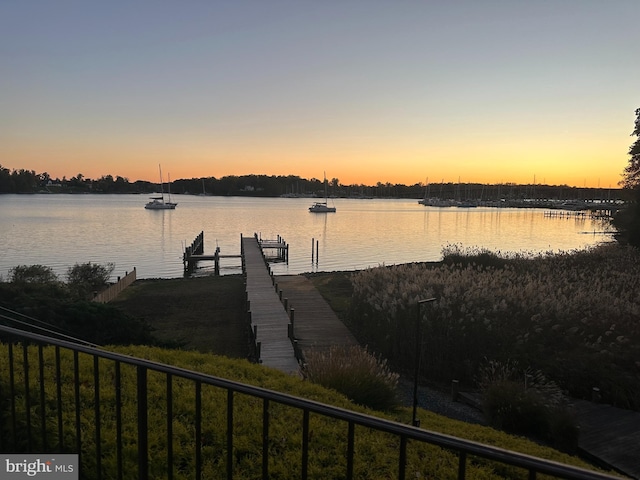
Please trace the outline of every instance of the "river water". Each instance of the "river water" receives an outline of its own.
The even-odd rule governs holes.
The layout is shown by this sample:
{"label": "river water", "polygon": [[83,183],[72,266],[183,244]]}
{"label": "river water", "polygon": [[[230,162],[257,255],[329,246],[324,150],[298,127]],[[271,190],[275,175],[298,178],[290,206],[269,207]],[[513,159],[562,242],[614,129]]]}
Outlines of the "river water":
{"label": "river water", "polygon": [[[6,279],[10,268],[19,265],[43,264],[50,267],[63,278],[69,266],[86,262],[115,264],[114,276],[121,276],[136,267],[138,278],[170,278],[183,276],[182,251],[200,232],[204,232],[205,254],[213,254],[217,245],[223,255],[239,255],[241,235],[250,236],[256,233],[264,239],[275,239],[280,235],[289,245],[289,261],[272,266],[275,274],[293,274],[318,271],[354,270],[373,266],[441,260],[443,247],[449,244],[458,244],[464,247],[484,247],[505,252],[569,251],[612,240],[610,235],[602,234],[603,226],[592,219],[548,218],[541,209],[425,207],[412,200],[388,199],[337,199],[328,201],[338,209],[336,213],[320,214],[307,211],[314,199],[288,198],[223,197],[176,195],[171,198],[179,203],[175,210],[157,211],[144,210],[147,197],[139,195],[0,195],[0,276]],[[238,273],[239,259],[222,259],[222,274]],[[201,265],[196,274],[208,274],[214,271],[210,261]]]}

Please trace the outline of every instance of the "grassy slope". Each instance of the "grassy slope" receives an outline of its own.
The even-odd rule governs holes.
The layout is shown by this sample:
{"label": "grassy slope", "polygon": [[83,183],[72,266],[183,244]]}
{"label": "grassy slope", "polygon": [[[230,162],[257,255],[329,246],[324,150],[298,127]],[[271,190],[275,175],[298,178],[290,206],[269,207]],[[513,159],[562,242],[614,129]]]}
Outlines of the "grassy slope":
{"label": "grassy slope", "polygon": [[[391,413],[377,412],[369,410],[354,404],[340,394],[280,372],[245,362],[233,361],[213,356],[203,356],[194,353],[187,356],[180,352],[135,347],[131,349],[124,348],[126,353],[168,363],[257,386],[287,393],[293,395],[392,420],[407,424],[411,423],[412,413],[411,408],[403,408]],[[537,444],[525,438],[511,435],[484,426],[468,424],[464,422],[453,420],[421,409],[420,417],[423,421],[423,427],[434,431],[544,458],[585,468],[593,468],[584,461]],[[331,449],[331,445],[319,445],[319,449]],[[376,460],[372,458],[371,463],[375,465]],[[316,438],[322,438],[319,431]]]}
{"label": "grassy slope", "polygon": [[111,304],[134,316],[146,320],[154,330],[154,335],[161,343],[204,352],[209,352],[233,358],[246,358],[248,351],[248,328],[245,322],[243,302],[244,298],[244,285],[242,276],[209,277],[190,279],[150,280],[138,280]]}

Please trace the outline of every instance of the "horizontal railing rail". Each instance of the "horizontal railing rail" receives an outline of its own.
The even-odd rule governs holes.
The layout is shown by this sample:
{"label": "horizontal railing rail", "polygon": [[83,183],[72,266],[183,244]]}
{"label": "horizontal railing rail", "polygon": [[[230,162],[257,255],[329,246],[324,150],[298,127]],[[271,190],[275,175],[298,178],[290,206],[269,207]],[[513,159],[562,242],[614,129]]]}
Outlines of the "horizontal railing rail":
{"label": "horizontal railing rail", "polygon": [[[165,381],[166,421],[163,457],[166,462],[166,478],[173,478],[180,459],[174,458],[173,419],[177,407],[173,402],[173,390],[179,378],[192,384],[194,397],[194,469],[187,477],[203,479],[203,419],[214,412],[204,411],[202,405],[203,386],[212,386],[226,390],[226,405],[220,405],[218,414],[226,414],[226,478],[242,477],[234,471],[234,430],[242,419],[234,418],[234,402],[239,394],[262,400],[262,449],[261,478],[269,478],[269,446],[270,410],[273,404],[280,404],[302,412],[300,447],[298,468],[302,479],[309,478],[309,466],[313,453],[311,448],[310,413],[343,422],[347,428],[345,478],[354,478],[356,427],[393,435],[398,441],[386,443],[397,457],[397,479],[406,478],[408,442],[416,442],[440,447],[458,455],[456,478],[465,479],[468,466],[479,458],[524,469],[532,480],[540,473],[557,478],[581,480],[602,480],[618,478],[410,426],[279,392],[152,361],[24,331],[0,325],[0,335],[8,352],[0,358],[0,399],[4,409],[1,416],[7,419],[0,428],[0,449],[7,452],[70,452],[80,454],[80,478],[124,478],[131,467],[124,467],[125,459],[137,458],[137,471],[134,478],[150,479],[150,457],[158,457],[158,444],[151,445],[149,434],[157,426],[149,424],[149,375],[163,374]],[[124,430],[132,431],[123,417],[123,370],[126,365],[135,369],[136,397],[135,442],[123,440]],[[106,433],[103,424],[101,405],[103,397],[115,398],[115,433]],[[108,434],[116,437],[115,471],[107,471],[102,450],[103,439]],[[61,353],[66,349],[73,357],[73,385],[63,385],[61,374]],[[62,389],[73,389],[74,405],[73,426],[62,418]],[[80,372],[80,354],[91,356],[93,368],[90,380],[86,380],[87,371]],[[113,371],[108,379],[101,378],[100,372],[105,361],[113,362]],[[89,388],[94,393],[90,403],[82,404],[80,390]],[[93,409],[91,423],[81,419],[81,414],[88,408]],[[44,346],[55,349],[55,358],[45,360]],[[89,438],[95,451],[89,451],[83,443]],[[56,400],[45,399],[45,391],[54,396]],[[29,379],[31,374],[37,376],[35,383]],[[74,432],[69,442],[68,430]]]}

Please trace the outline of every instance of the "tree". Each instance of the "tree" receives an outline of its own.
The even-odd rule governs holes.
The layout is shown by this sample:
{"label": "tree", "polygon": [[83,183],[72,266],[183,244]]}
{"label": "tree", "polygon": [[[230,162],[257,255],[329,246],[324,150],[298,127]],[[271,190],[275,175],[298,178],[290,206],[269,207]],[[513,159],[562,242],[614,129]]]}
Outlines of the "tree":
{"label": "tree", "polygon": [[628,199],[626,207],[617,213],[612,222],[619,232],[618,241],[640,248],[640,108],[635,110],[636,117],[635,124],[635,129],[631,135],[637,137],[635,142],[631,146],[629,152],[630,157],[629,162],[624,171],[623,179],[620,183],[628,193]]}
{"label": "tree", "polygon": [[20,265],[11,268],[9,272],[9,281],[15,283],[23,283],[46,284],[55,283],[58,281],[58,277],[50,267],[39,265]]}
{"label": "tree", "polygon": [[630,148],[629,153],[630,156],[629,163],[625,169],[624,178],[621,183],[624,188],[636,189],[640,188],[640,108],[635,110],[636,117],[635,124],[635,129],[631,135],[638,137]]}
{"label": "tree", "polygon": [[67,274],[67,282],[71,291],[75,293],[77,297],[89,299],[92,297],[93,293],[101,290],[107,286],[111,275],[116,265],[112,263],[101,265],[88,262],[81,264],[76,264],[68,269]]}

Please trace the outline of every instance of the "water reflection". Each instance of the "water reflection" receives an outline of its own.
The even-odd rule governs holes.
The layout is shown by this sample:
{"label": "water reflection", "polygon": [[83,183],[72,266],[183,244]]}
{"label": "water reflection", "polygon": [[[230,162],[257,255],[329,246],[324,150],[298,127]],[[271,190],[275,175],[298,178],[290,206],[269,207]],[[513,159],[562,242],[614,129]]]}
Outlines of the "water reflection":
{"label": "water reflection", "polygon": [[[308,199],[181,196],[177,210],[144,210],[144,197],[136,195],[0,195],[0,243],[4,246],[0,262],[0,275],[6,276],[10,267],[22,264],[42,264],[50,266],[61,276],[76,262],[116,263],[115,275],[120,275],[136,266],[140,278],[178,277],[183,275],[182,251],[200,231],[204,231],[205,253],[212,253],[218,245],[222,254],[235,255],[240,252],[240,236],[258,234],[267,239],[282,237],[290,244],[289,263],[273,265],[276,274],[294,274],[313,271],[352,270],[378,265],[440,260],[442,248],[448,244],[485,247],[493,250],[537,252],[551,250],[571,250],[611,239],[608,235],[580,234],[586,232],[602,232],[604,226],[590,219],[545,218],[543,210],[482,208],[469,209],[425,207],[412,200],[359,200],[335,199],[337,213],[328,215],[308,213]],[[240,264],[232,259],[226,259],[221,266],[222,273],[237,273]],[[312,240],[318,242],[318,257],[312,260]],[[208,274],[214,267],[202,264],[198,274]]]}

